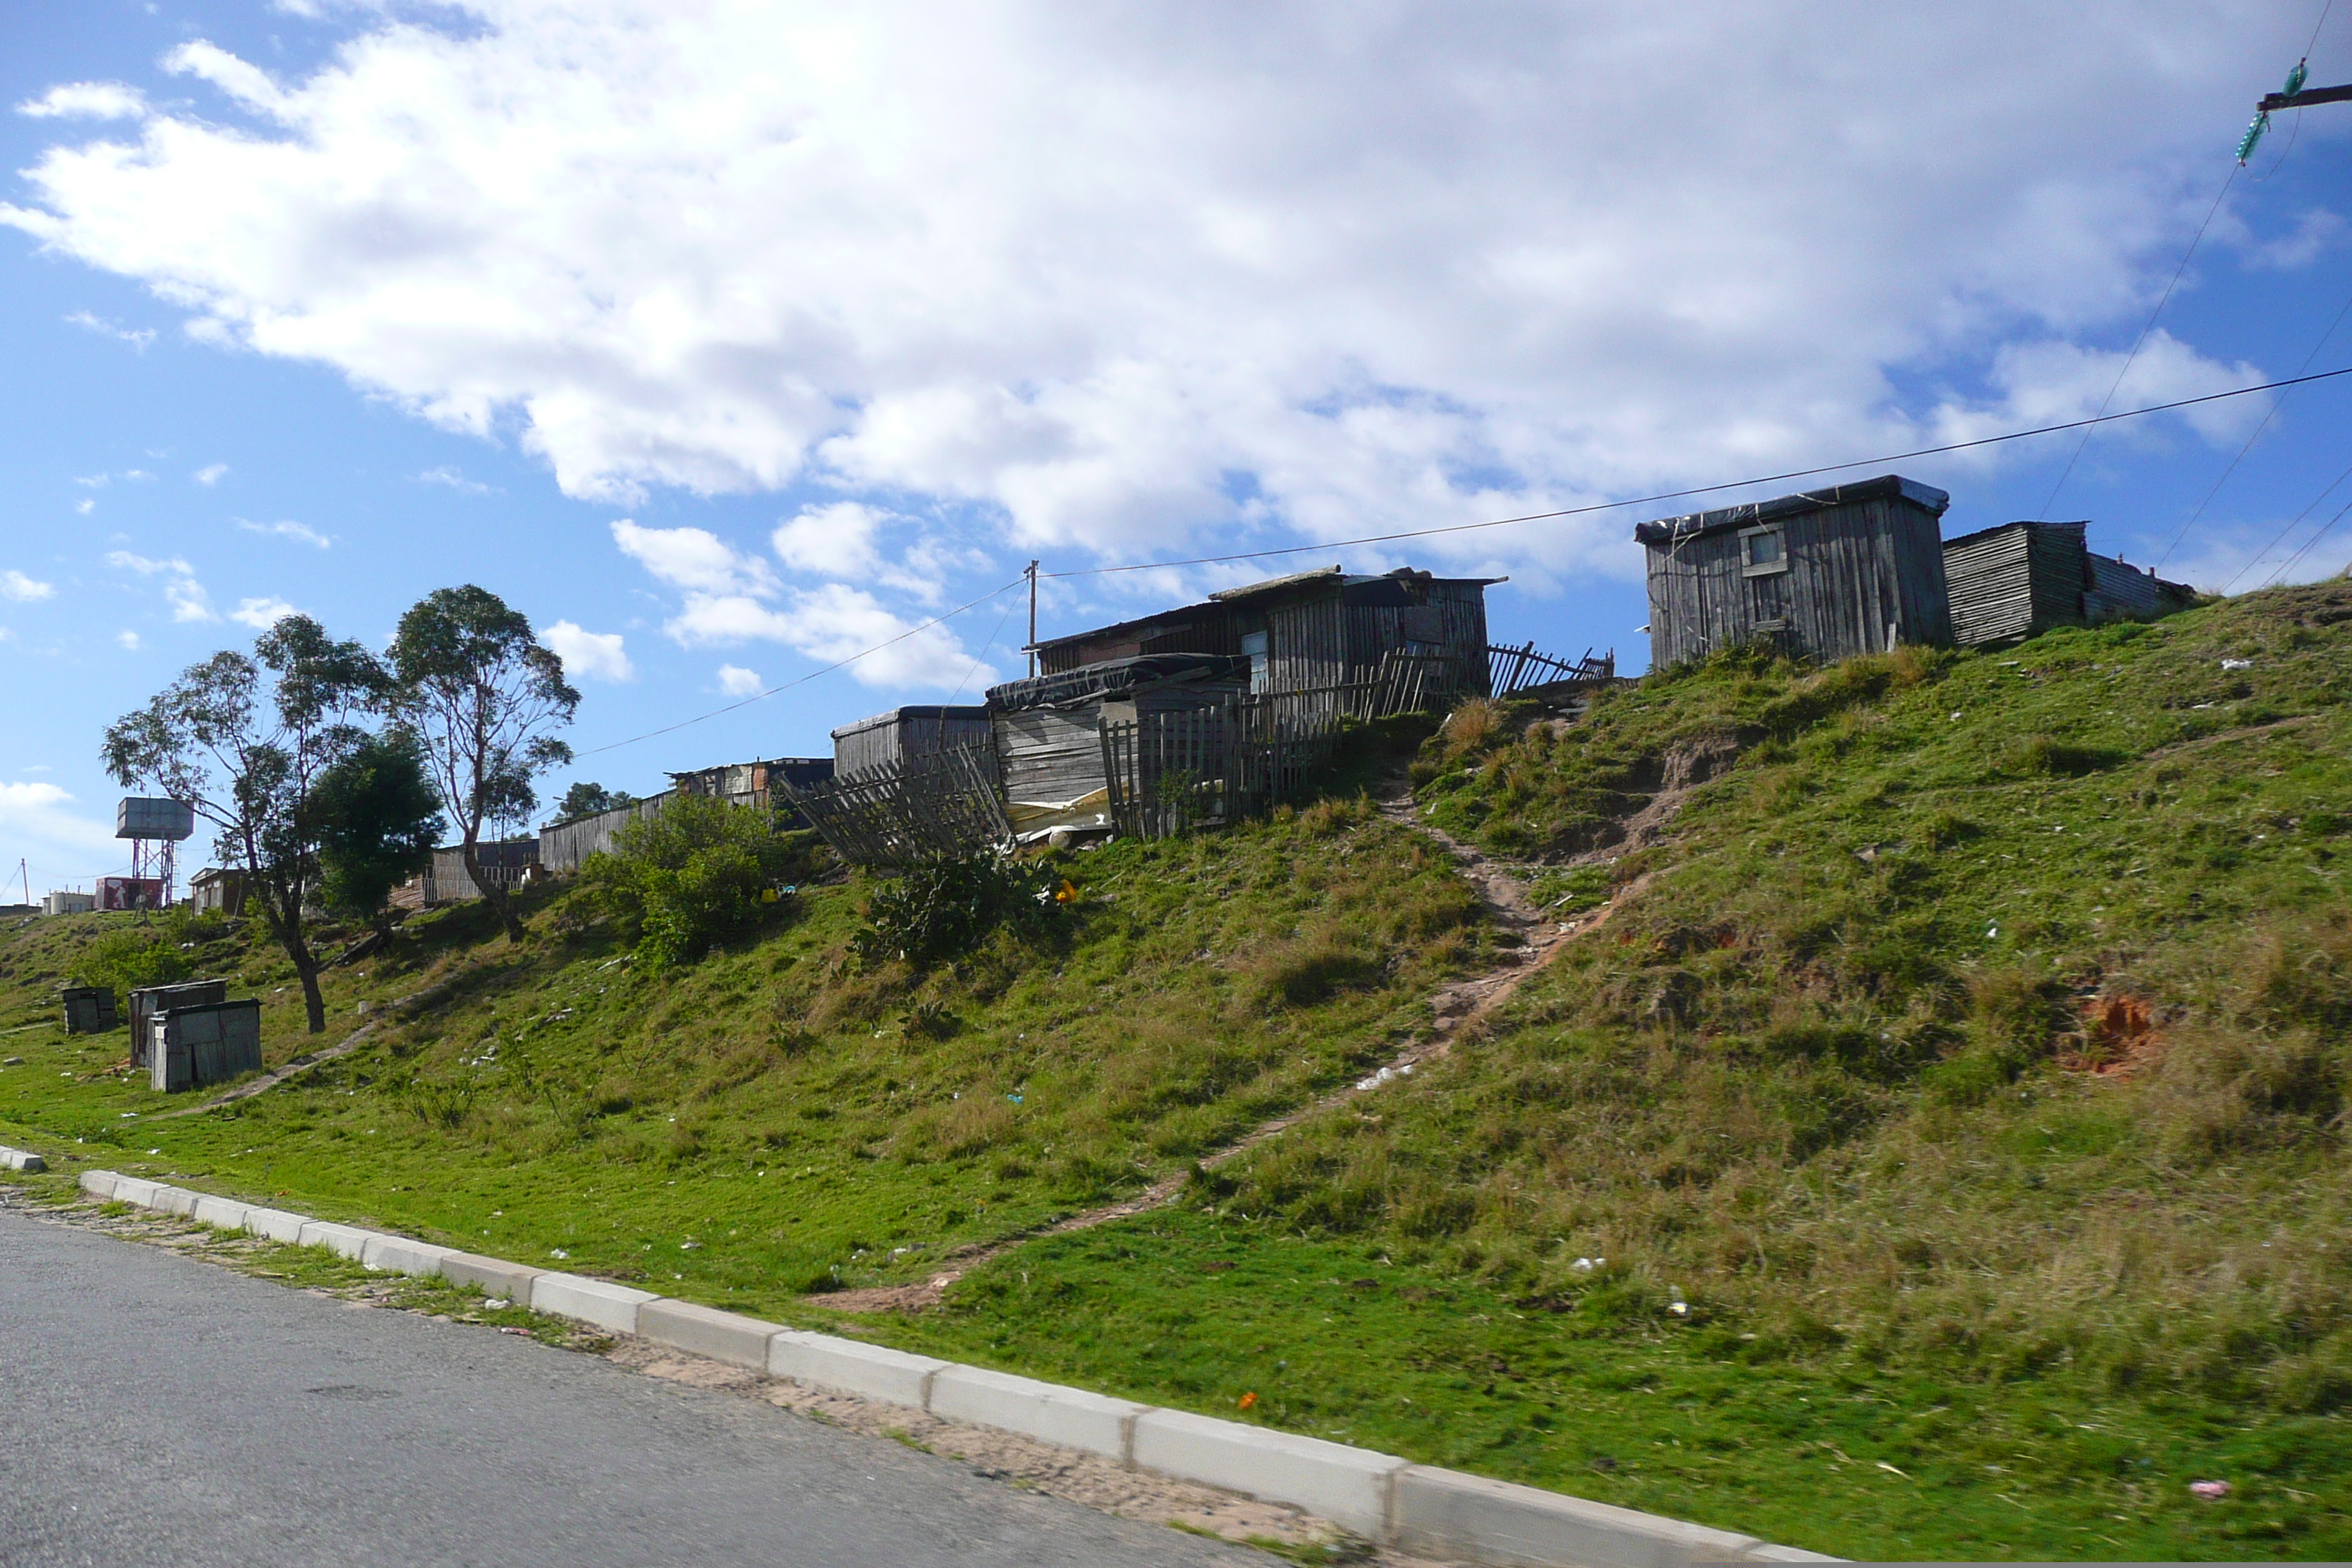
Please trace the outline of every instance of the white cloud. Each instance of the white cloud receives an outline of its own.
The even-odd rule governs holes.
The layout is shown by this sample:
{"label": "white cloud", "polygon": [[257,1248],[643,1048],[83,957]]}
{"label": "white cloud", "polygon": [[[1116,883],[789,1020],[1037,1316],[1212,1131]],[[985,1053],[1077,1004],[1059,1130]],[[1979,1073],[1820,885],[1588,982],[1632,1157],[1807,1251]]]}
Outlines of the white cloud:
{"label": "white cloud", "polygon": [[54,584],[32,578],[19,570],[9,569],[0,572],[0,597],[21,603],[27,603],[47,599],[55,595]]}
{"label": "white cloud", "polygon": [[74,502],[74,510],[79,514],[86,516],[93,512],[96,502],[92,498],[83,498]]}
{"label": "white cloud", "polygon": [[494,487],[468,479],[454,467],[442,466],[420,472],[415,478],[417,482],[445,486],[462,494],[477,496],[495,493]]}
{"label": "white cloud", "polygon": [[64,318],[66,321],[131,344],[134,348],[142,352],[152,343],[156,335],[152,329],[135,329],[126,328],[85,310],[72,312]]}
{"label": "white cloud", "polygon": [[132,571],[143,575],[164,574],[193,575],[194,568],[182,557],[162,559],[144,557],[127,551],[118,550],[108,552],[104,563],[117,569]]}
{"label": "white cloud", "polygon": [[133,630],[124,629],[117,634],[116,640],[119,646],[128,651],[138,652],[143,645],[138,633]]}
{"label": "white cloud", "polygon": [[236,523],[240,531],[259,534],[290,539],[323,550],[329,549],[332,542],[330,536],[324,535],[298,521],[285,521],[265,523],[238,519]]}
{"label": "white cloud", "polygon": [[750,640],[781,641],[820,661],[831,663],[885,643],[892,644],[850,667],[857,679],[867,685],[951,686],[961,682],[974,666],[947,626],[932,626],[906,637],[914,624],[886,609],[869,592],[835,582],[812,589],[784,586],[767,564],[701,529],[649,530],[625,519],[611,525],[616,544],[656,578],[684,592],[682,608],[663,626],[667,635],[685,647],[724,646]]}
{"label": "white cloud", "polygon": [[656,578],[675,587],[707,595],[765,595],[778,586],[773,572],[760,558],[740,552],[708,531],[690,527],[663,530],[643,528],[627,519],[612,523],[611,531],[618,546]]}
{"label": "white cloud", "polygon": [[[327,364],[446,427],[489,436],[512,420],[571,495],[621,498],[655,484],[729,492],[818,481],[854,501],[935,510],[1032,552],[1055,542],[1126,557],[1207,531],[1276,542],[1460,521],[1893,446],[2037,400],[2077,405],[2104,344],[2135,330],[2207,205],[2215,129],[2242,120],[2245,88],[2304,42],[2284,11],[2166,0],[2134,5],[1857,7],[1843,0],[1658,8],[1646,3],[1154,7],[657,5],[651,0],[476,0],[461,35],[382,15],[313,72],[279,79],[206,42],[167,60],[231,100],[148,113],[137,139],[56,144],[30,168],[31,205],[0,205],[0,220],[184,307],[200,340]],[[1497,551],[1612,572],[1630,558],[1616,518],[1428,551],[1466,563]],[[688,590],[775,613],[776,594],[748,585]]]}
{"label": "white cloud", "polygon": [[[147,576],[165,575],[164,595],[175,623],[213,623],[220,618],[212,606],[208,594],[195,577],[193,566],[183,558],[151,558],[122,550],[110,551],[104,559],[107,565]],[[245,620],[244,608],[271,602],[247,599],[234,618]],[[247,623],[266,626],[268,621]]]}
{"label": "white cloud", "polygon": [[156,476],[147,471],[133,468],[125,471],[123,477],[127,482],[139,483],[151,483],[155,481]]}
{"label": "white cloud", "polygon": [[191,477],[195,483],[208,488],[215,485],[230,471],[230,466],[225,463],[213,463],[194,471]]}
{"label": "white cloud", "polygon": [[[279,597],[244,597],[236,608],[227,613],[227,618],[258,630],[267,630],[286,616],[299,613],[295,606]],[[178,615],[175,618],[191,619],[200,617]],[[202,618],[211,618],[208,611]]]}
{"label": "white cloud", "polygon": [[2342,217],[2323,208],[2303,213],[2294,232],[2282,237],[2249,247],[2246,257],[2249,266],[2273,270],[2296,270],[2309,266],[2323,254],[2344,244],[2348,226]]}
{"label": "white cloud", "polygon": [[539,640],[561,657],[568,675],[622,683],[635,679],[635,668],[625,651],[622,633],[600,634],[590,632],[567,619],[560,620],[543,629]]}
{"label": "white cloud", "polygon": [[110,481],[109,474],[101,472],[98,474],[74,477],[73,483],[94,489],[105,488]]}
{"label": "white cloud", "polygon": [[729,696],[744,697],[756,695],[767,688],[757,672],[733,664],[722,664],[717,671],[720,690]]}
{"label": "white cloud", "polygon": [[[0,783],[0,838],[12,846],[11,861],[19,854],[30,861],[35,892],[79,879],[86,885],[93,868],[119,863],[121,847],[112,836],[112,823],[86,817],[70,809],[75,797],[53,783],[35,782]],[[44,768],[26,768],[26,772],[50,771]]]}
{"label": "white cloud", "polygon": [[121,83],[95,81],[58,85],[38,99],[17,104],[16,112],[33,118],[65,118],[105,120],[142,117],[147,111],[143,98],[136,89]]}

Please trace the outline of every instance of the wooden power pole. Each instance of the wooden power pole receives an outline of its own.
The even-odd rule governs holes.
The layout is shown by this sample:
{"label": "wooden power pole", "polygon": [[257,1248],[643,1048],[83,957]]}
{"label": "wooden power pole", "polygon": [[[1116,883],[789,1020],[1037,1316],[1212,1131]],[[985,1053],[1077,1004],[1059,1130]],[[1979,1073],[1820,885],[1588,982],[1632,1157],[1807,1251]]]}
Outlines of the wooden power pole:
{"label": "wooden power pole", "polygon": [[2273,112],[2352,100],[2352,84],[2305,89],[2307,62],[2300,59],[2288,76],[2282,91],[2267,94],[2258,101],[2256,117],[2250,123],[2237,149],[2236,157],[2241,167],[2246,163],[2269,126],[2270,116]]}
{"label": "wooden power pole", "polygon": [[1028,675],[1033,678],[1037,674],[1036,639],[1036,603],[1039,561],[1033,559],[1028,564],[1025,574],[1028,580],[1029,615],[1027,645],[1028,663]]}

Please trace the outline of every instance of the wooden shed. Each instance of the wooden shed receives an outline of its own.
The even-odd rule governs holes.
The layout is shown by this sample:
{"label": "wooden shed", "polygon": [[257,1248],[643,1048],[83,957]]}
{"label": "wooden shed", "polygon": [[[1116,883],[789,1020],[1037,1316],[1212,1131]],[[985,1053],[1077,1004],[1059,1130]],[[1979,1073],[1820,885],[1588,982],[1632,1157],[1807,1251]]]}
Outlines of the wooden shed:
{"label": "wooden shed", "polygon": [[1912,643],[1948,646],[1953,631],[1938,521],[1949,503],[1947,493],[1893,474],[1856,483],[1642,524],[1634,535],[1645,547],[1654,668],[1666,668],[1748,642],[1766,639],[1799,656],[1827,661]]}
{"label": "wooden shed", "polygon": [[1955,640],[1963,647],[1980,647],[2022,639],[2056,627],[2095,625],[2116,618],[2154,618],[2192,606],[2198,598],[2193,588],[2163,580],[2120,559],[2087,552],[2085,522],[2015,521],[1949,540],[1943,546]]}
{"label": "wooden shed", "polygon": [[1058,827],[1096,828],[1110,826],[1109,782],[1102,741],[1105,723],[1133,722],[1146,714],[1222,707],[1245,693],[1248,662],[1235,655],[1159,654],[1110,660],[993,687],[986,693],[1007,816],[1016,838],[1033,838]]}
{"label": "wooden shed", "polygon": [[[990,731],[989,710],[983,706],[919,705],[897,708],[830,731],[835,743],[835,773],[847,774],[885,763],[894,763],[986,742]],[[796,788],[803,781],[793,779]]]}
{"label": "wooden shed", "polygon": [[1168,653],[1237,657],[1250,660],[1250,690],[1262,694],[1312,690],[1370,679],[1391,652],[1457,661],[1467,689],[1483,692],[1489,653],[1484,589],[1504,578],[1450,579],[1407,568],[1378,575],[1349,574],[1337,565],[1278,577],[1215,594],[1207,602],[1034,644],[1043,675],[1053,676],[1101,663]]}

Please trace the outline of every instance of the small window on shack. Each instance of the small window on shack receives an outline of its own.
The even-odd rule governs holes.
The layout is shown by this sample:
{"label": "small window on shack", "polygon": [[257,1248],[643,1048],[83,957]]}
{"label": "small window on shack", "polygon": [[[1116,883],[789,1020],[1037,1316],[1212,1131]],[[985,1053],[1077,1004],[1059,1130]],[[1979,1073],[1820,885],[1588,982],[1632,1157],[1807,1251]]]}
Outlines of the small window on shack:
{"label": "small window on shack", "polygon": [[1742,575],[1751,577],[1785,572],[1790,568],[1782,531],[1775,526],[1741,530],[1742,555]]}
{"label": "small window on shack", "polygon": [[1243,635],[1240,645],[1242,651],[1251,661],[1250,689],[1253,694],[1262,694],[1270,689],[1270,675],[1267,632],[1260,631]]}

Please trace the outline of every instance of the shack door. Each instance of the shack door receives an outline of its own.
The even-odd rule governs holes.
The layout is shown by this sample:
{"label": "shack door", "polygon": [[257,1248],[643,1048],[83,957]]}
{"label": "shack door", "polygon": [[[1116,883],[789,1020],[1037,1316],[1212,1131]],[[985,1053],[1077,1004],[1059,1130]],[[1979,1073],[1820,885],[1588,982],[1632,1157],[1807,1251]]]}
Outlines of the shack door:
{"label": "shack door", "polygon": [[1761,526],[1740,530],[1742,590],[1747,597],[1748,625],[1752,636],[1788,646],[1791,643],[1788,583],[1790,566],[1784,532],[1779,526]]}

